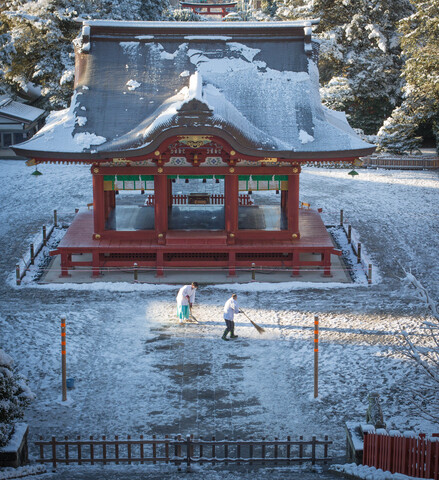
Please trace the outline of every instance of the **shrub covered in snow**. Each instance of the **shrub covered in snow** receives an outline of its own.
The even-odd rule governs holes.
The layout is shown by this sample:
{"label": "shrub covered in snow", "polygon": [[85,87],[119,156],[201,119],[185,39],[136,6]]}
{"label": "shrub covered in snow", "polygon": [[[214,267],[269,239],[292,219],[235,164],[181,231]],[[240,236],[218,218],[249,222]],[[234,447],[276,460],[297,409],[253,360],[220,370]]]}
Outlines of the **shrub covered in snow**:
{"label": "shrub covered in snow", "polygon": [[32,393],[27,385],[26,379],[15,370],[13,359],[0,348],[0,447],[5,445],[8,441],[13,432],[14,426],[14,421],[23,417],[25,409],[34,398],[34,394]]}

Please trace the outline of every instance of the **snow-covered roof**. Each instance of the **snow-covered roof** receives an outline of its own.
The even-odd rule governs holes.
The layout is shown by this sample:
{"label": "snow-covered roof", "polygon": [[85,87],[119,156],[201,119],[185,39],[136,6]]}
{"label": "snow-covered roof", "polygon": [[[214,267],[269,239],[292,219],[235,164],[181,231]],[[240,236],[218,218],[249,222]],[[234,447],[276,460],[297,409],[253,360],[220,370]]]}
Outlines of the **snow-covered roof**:
{"label": "snow-covered roof", "polygon": [[37,120],[45,114],[45,111],[41,109],[12,100],[9,96],[3,95],[5,96],[0,96],[0,116],[5,117],[12,120],[15,120],[20,123],[31,123]]}
{"label": "snow-covered roof", "polygon": [[311,37],[311,22],[138,22],[86,21],[83,26],[82,35],[76,42],[77,54],[75,90],[70,108],[50,115],[45,127],[30,140],[15,148],[18,153],[33,157],[84,158],[102,158],[144,155],[154,151],[166,138],[178,134],[208,134],[223,137],[237,152],[248,155],[314,159],[355,157],[372,153],[374,147],[361,140],[349,126],[344,116],[324,108],[320,102],[316,47]]}

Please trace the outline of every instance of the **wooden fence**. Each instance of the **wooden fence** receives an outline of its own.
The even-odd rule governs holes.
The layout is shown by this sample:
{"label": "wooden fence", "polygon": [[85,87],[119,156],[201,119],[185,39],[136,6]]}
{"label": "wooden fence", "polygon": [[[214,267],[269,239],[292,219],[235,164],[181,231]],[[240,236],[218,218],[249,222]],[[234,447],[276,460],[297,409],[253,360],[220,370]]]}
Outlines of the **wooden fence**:
{"label": "wooden fence", "polygon": [[[180,194],[172,195],[172,205],[184,205],[188,204],[188,195]],[[210,204],[215,205],[220,205],[224,204],[224,194],[213,194],[209,196]],[[248,206],[253,204],[248,194],[240,194],[238,197],[238,201],[240,206]],[[145,206],[154,206],[155,202],[155,194],[148,194],[145,201]]]}
{"label": "wooden fence", "polygon": [[364,434],[363,464],[369,466],[373,466],[392,473],[399,473],[414,477],[439,480],[439,438],[426,439],[424,434],[417,437],[407,437],[398,433],[392,434]]}
{"label": "wooden fence", "polygon": [[[51,463],[54,468],[59,464],[108,464],[112,463],[119,464],[172,463],[178,466],[183,464],[189,467],[193,463],[209,463],[238,464],[245,463],[257,465],[278,464],[287,464],[307,462],[314,464],[318,462],[326,463],[332,460],[328,455],[329,445],[333,443],[325,435],[324,440],[318,440],[316,436],[307,441],[301,437],[297,440],[292,440],[289,435],[286,440],[273,439],[251,440],[216,440],[215,435],[209,440],[201,438],[195,439],[192,434],[184,438],[180,435],[170,439],[168,435],[161,439],[154,435],[149,439],[145,439],[142,435],[137,439],[133,439],[129,436],[125,439],[121,439],[116,435],[112,441],[104,436],[98,440],[92,436],[88,439],[83,439],[78,436],[76,440],[69,440],[67,436],[62,440],[58,440],[54,437],[48,441],[41,440],[34,443],[39,447],[40,458],[36,461],[40,463]],[[45,456],[47,447],[49,447],[49,456]],[[319,457],[317,449],[322,450]]]}
{"label": "wooden fence", "polygon": [[360,242],[355,242],[353,238],[351,225],[344,222],[344,217],[343,210],[340,210],[340,225],[346,235],[348,242],[351,247],[352,251],[356,257],[358,266],[360,266],[364,273],[368,281],[368,284],[372,284],[372,265],[366,263],[362,257],[362,246]]}
{"label": "wooden fence", "polygon": [[386,155],[382,154],[380,155],[361,158],[364,167],[371,167],[393,169],[409,169],[413,170],[420,169],[439,169],[439,158],[436,156],[418,155],[420,156]]}

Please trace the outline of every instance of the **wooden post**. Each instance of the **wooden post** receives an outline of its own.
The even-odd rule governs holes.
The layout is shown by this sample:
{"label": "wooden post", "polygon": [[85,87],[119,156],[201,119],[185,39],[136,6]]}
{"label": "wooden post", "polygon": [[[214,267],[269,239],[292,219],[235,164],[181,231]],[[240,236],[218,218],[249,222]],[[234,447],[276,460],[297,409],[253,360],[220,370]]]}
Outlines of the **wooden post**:
{"label": "wooden post", "polygon": [[67,397],[66,374],[66,318],[62,316],[61,321],[61,343],[62,365],[62,402],[67,401]]}
{"label": "wooden post", "polygon": [[368,269],[368,284],[372,284],[372,264],[369,264]]}
{"label": "wooden post", "polygon": [[316,461],[316,437],[314,434],[312,437],[312,465],[315,465]]}
{"label": "wooden post", "polygon": [[30,264],[34,266],[35,256],[34,243],[30,244]]}
{"label": "wooden post", "polygon": [[190,435],[187,435],[186,440],[186,464],[187,462],[186,471],[189,472],[190,472],[191,460],[191,439]]}
{"label": "wooden post", "polygon": [[46,246],[47,242],[47,232],[46,227],[44,224],[42,227],[43,242],[43,246]]}
{"label": "wooden post", "polygon": [[342,226],[344,222],[344,212],[342,208],[340,211],[340,225]]}
{"label": "wooden post", "polygon": [[134,263],[134,270],[133,268],[134,274],[134,283],[137,283],[138,281],[138,264],[136,263]]}
{"label": "wooden post", "polygon": [[21,280],[20,265],[18,264],[16,264],[16,284],[19,285],[21,284]]}
{"label": "wooden post", "polygon": [[227,243],[231,244],[235,244],[235,238],[238,228],[238,214],[239,202],[238,198],[239,194],[239,183],[238,176],[232,172],[225,176],[224,185],[225,200],[224,198],[225,229],[228,235]]}
{"label": "wooden post", "polygon": [[315,316],[314,319],[314,398],[318,398],[318,356],[319,328],[319,320],[318,316]]}
{"label": "wooden post", "polygon": [[54,223],[54,227],[57,227],[58,225],[57,210],[54,210],[53,213]]}
{"label": "wooden post", "polygon": [[106,437],[104,434],[102,437],[102,455],[103,465],[106,465],[107,463],[107,452],[106,448],[107,444],[106,441]]}
{"label": "wooden post", "polygon": [[348,225],[348,243],[350,244],[352,240],[352,229],[351,225]]}
{"label": "wooden post", "polygon": [[68,436],[65,436],[65,464],[68,465],[69,465],[69,449]]}
{"label": "wooden post", "polygon": [[361,243],[358,243],[357,254],[357,263],[361,263]]}
{"label": "wooden post", "polygon": [[54,469],[55,469],[57,465],[56,446],[56,439],[53,435],[52,437],[51,443],[52,449],[52,464]]}
{"label": "wooden post", "polygon": [[325,435],[324,439],[326,443],[325,442],[324,449],[324,464],[326,464],[329,462],[327,461],[328,455],[328,443],[329,439],[328,435]]}
{"label": "wooden post", "polygon": [[255,281],[255,263],[252,263],[251,266],[251,277],[252,281]]}
{"label": "wooden post", "polygon": [[288,183],[287,206],[288,230],[291,235],[296,235],[291,239],[297,239],[300,237],[299,226],[299,176],[300,170],[297,166],[298,173],[288,175]]}

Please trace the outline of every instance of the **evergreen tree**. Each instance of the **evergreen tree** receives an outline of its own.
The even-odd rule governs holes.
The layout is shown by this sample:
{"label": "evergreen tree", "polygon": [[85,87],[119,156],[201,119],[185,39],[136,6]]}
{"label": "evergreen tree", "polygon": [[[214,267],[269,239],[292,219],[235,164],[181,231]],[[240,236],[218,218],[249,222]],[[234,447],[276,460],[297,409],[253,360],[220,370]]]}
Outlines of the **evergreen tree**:
{"label": "evergreen tree", "polygon": [[167,1],[157,0],[121,0],[117,2],[109,0],[6,0],[0,7],[0,69],[6,83],[16,92],[27,88],[28,81],[42,86],[42,94],[45,100],[43,105],[50,109],[67,107],[70,98],[74,79],[74,54],[72,42],[79,32],[80,26],[79,19],[148,20],[158,20],[162,18],[162,10],[168,6]]}
{"label": "evergreen tree", "polygon": [[35,397],[29,389],[24,378],[15,371],[13,359],[0,348],[0,447],[5,445],[8,441],[13,432],[13,423],[18,419],[23,417],[25,409]]}
{"label": "evergreen tree", "polygon": [[439,0],[414,0],[417,10],[414,14],[400,21],[399,28],[402,35],[401,43],[403,54],[406,60],[402,72],[403,77],[406,83],[403,89],[404,93],[404,99],[400,109],[394,111],[379,133],[378,140],[381,148],[399,152],[409,150],[420,143],[420,139],[415,137],[418,127],[423,124],[431,127],[436,140],[436,147],[439,153]]}
{"label": "evergreen tree", "polygon": [[[337,103],[349,115],[352,126],[363,129],[367,134],[374,134],[401,99],[401,85],[400,75],[402,64],[400,46],[400,38],[396,28],[398,21],[413,12],[409,0],[345,0],[341,1],[323,0],[315,0],[314,5],[314,13],[320,15],[321,21],[317,31],[321,33],[322,41],[321,56],[322,84],[328,83],[335,77],[345,78],[349,87],[344,101]],[[335,107],[330,98],[324,97],[325,102],[330,109]]]}
{"label": "evergreen tree", "polygon": [[277,13],[283,18],[321,18],[316,31],[321,41],[319,67],[323,102],[330,108],[346,111],[353,126],[362,129],[368,134],[375,134],[384,120],[401,100],[401,83],[400,74],[402,64],[400,46],[400,36],[396,30],[398,20],[411,14],[413,10],[409,0],[287,0],[283,7]]}

